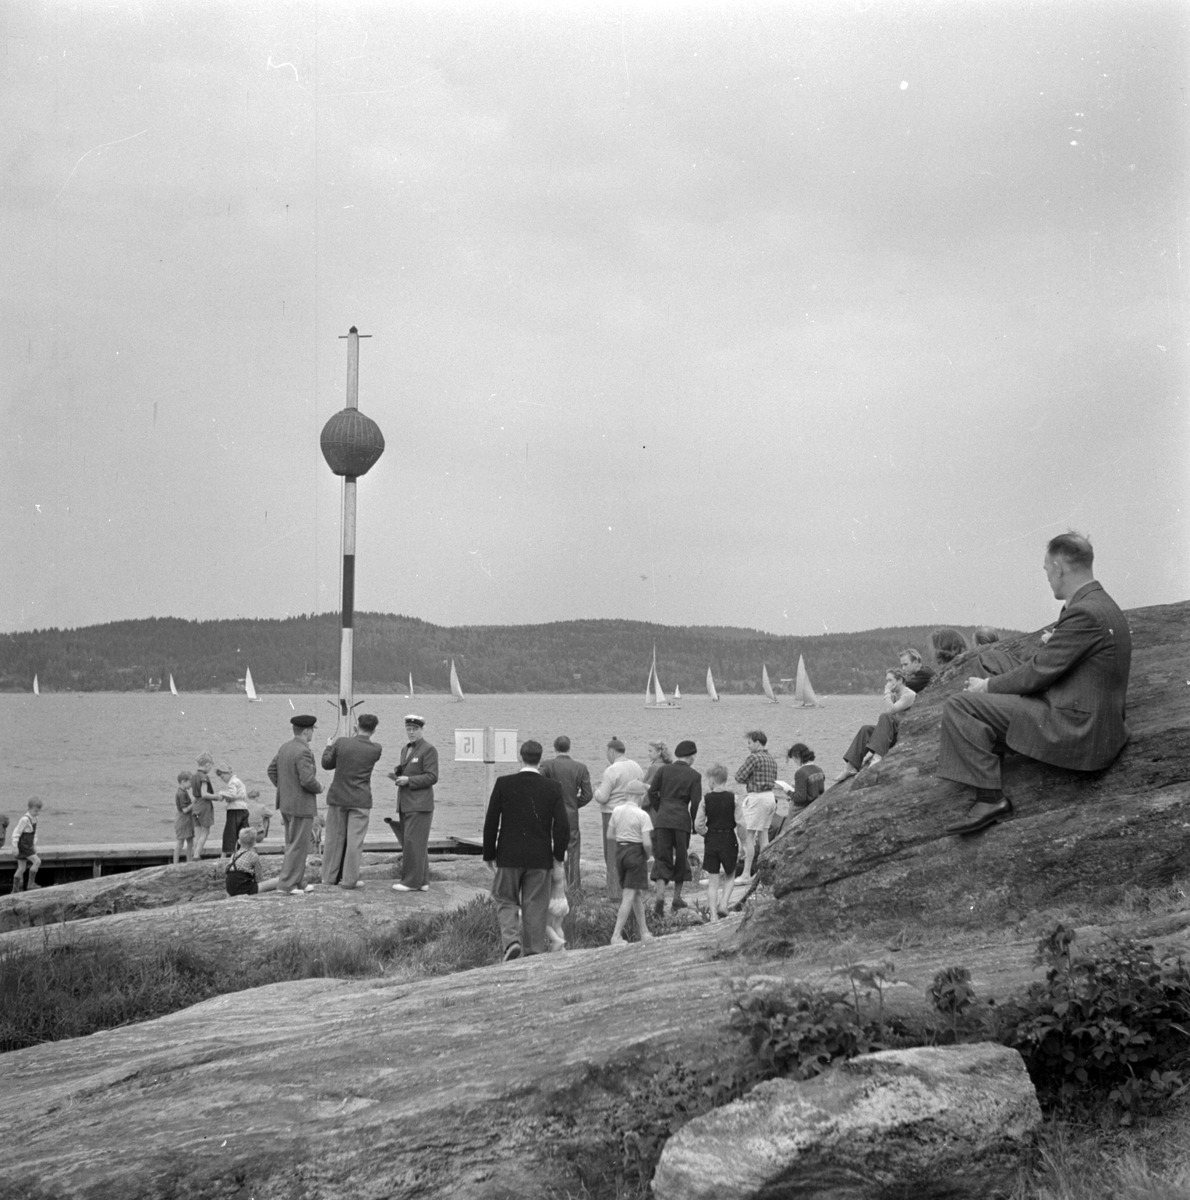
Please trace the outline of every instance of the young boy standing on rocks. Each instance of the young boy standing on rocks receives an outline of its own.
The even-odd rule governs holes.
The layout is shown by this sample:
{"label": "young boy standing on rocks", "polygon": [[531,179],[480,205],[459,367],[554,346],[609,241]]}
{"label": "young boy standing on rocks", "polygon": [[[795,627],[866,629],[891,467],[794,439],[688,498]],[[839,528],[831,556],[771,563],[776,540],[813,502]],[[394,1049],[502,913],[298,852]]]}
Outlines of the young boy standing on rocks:
{"label": "young boy standing on rocks", "polygon": [[644,894],[649,888],[648,863],[652,856],[652,822],[648,814],[640,809],[640,803],[648,791],[642,780],[632,780],[625,785],[626,801],[614,808],[610,815],[606,837],[609,845],[614,851],[618,885],[622,890],[622,897],[610,945],[627,945],[623,931],[629,912],[635,914],[642,942],[652,941],[653,936],[647,929],[644,910]]}

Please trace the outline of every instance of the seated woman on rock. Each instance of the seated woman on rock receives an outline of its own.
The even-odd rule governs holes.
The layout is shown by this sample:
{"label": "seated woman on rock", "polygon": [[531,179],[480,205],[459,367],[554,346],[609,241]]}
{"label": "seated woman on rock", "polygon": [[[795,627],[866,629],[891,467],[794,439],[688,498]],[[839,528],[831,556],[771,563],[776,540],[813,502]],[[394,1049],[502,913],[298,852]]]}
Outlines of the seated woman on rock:
{"label": "seated woman on rock", "polygon": [[939,667],[945,666],[968,651],[967,641],[958,630],[950,627],[943,627],[932,632],[930,636],[930,642],[935,660]]}
{"label": "seated woman on rock", "polygon": [[915,703],[917,693],[907,686],[902,668],[887,672],[883,698],[886,710],[881,714],[875,725],[865,725],[857,732],[844,756],[845,768],[833,781],[840,782],[858,773],[863,767],[877,763],[896,744],[901,716]]}

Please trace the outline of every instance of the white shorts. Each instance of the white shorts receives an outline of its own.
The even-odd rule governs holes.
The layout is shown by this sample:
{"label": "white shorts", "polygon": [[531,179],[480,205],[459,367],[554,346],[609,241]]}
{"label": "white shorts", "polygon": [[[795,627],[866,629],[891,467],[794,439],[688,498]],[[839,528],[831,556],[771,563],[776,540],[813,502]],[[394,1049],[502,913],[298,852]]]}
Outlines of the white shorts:
{"label": "white shorts", "polygon": [[771,824],[776,805],[776,801],[773,791],[756,793],[746,793],[743,802],[744,823],[747,830],[752,831],[768,830]]}

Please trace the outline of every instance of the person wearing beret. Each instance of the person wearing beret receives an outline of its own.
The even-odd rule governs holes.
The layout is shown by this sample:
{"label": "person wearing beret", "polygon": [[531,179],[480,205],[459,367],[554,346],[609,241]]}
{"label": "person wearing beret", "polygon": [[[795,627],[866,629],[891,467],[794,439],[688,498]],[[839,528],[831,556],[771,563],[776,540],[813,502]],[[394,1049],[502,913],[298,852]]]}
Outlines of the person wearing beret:
{"label": "person wearing beret", "polygon": [[698,750],[693,741],[683,740],[674,748],[675,761],[661,766],[649,785],[648,797],[649,807],[656,813],[653,817],[654,864],[651,879],[661,885],[654,907],[658,916],[664,912],[666,884],[673,882],[674,887],[672,910],[689,907],[682,897],[683,885],[692,878],[688,857],[689,839],[702,797],[701,777],[691,764]]}
{"label": "person wearing beret", "polygon": [[285,851],[277,888],[279,893],[297,894],[312,890],[312,886],[305,886],[304,877],[312,830],[317,810],[316,796],[322,791],[310,745],[317,718],[311,715],[297,715],[291,721],[293,737],[281,747],[268,767],[268,777],[277,789],[277,808],[281,811],[285,832]]}
{"label": "person wearing beret", "polygon": [[438,780],[439,763],[437,749],[423,737],[424,718],[416,714],[408,714],[405,718],[405,730],[408,741],[402,750],[399,766],[390,774],[398,789],[398,816],[402,849],[401,880],[393,886],[393,891],[429,891],[428,844],[434,809],[434,785]]}

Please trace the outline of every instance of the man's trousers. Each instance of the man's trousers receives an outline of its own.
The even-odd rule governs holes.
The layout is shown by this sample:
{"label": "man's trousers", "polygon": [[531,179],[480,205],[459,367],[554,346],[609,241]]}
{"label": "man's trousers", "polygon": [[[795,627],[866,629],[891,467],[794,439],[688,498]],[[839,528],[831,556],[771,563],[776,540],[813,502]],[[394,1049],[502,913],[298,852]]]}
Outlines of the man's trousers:
{"label": "man's trousers", "polygon": [[513,943],[520,942],[523,956],[546,952],[546,929],[548,921],[552,872],[548,870],[496,867],[491,893],[496,906],[503,950]]}
{"label": "man's trousers", "polygon": [[337,884],[345,888],[354,888],[358,882],[364,842],[370,820],[370,809],[351,808],[328,804],[326,808],[321,883],[329,885]]}

